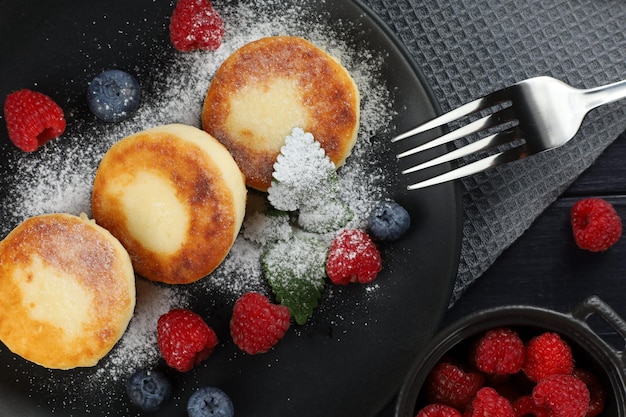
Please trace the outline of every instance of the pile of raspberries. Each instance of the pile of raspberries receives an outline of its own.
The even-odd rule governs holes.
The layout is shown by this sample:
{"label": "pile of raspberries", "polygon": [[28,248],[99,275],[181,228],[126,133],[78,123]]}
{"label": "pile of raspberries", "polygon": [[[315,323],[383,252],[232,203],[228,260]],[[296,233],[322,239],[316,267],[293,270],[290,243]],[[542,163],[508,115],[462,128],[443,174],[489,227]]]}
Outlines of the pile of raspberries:
{"label": "pile of raspberries", "polygon": [[546,417],[595,417],[603,411],[606,399],[606,391],[596,375],[589,371],[576,367],[571,347],[558,333],[544,332],[531,338],[526,343],[515,329],[505,327],[491,330],[482,335],[471,345],[468,358],[460,362],[456,357],[444,356],[429,374],[422,393],[430,402],[418,412],[417,417],[521,417],[525,416]]}

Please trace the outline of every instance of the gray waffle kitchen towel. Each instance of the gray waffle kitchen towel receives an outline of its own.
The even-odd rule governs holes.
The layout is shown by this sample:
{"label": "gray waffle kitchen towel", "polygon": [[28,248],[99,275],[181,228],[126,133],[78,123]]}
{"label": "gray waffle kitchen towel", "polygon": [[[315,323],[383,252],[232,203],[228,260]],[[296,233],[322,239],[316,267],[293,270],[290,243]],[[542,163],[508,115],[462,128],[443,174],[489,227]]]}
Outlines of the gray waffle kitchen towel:
{"label": "gray waffle kitchen towel", "polygon": [[[578,88],[594,87],[626,78],[626,0],[614,0],[364,0],[398,35],[420,67],[444,112],[502,87],[533,76],[550,75]],[[473,176],[462,181],[464,210],[463,240],[458,275],[451,302],[456,301],[468,287],[494,262],[496,258],[528,228],[537,216],[565,190],[626,128],[626,100],[591,111],[576,138],[563,147]]]}

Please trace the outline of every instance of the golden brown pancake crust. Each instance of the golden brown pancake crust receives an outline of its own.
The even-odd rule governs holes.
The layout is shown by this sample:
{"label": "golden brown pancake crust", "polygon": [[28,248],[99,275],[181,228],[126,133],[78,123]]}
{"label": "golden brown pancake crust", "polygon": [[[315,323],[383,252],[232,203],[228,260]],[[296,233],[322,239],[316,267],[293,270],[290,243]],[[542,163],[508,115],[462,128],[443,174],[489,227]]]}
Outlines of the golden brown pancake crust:
{"label": "golden brown pancake crust", "polygon": [[[221,168],[199,147],[180,139],[176,134],[155,129],[138,133],[119,142],[108,151],[98,168],[92,196],[93,215],[97,222],[119,239],[130,254],[135,271],[147,279],[172,284],[184,284],[193,282],[209,274],[221,263],[229,251],[239,230],[240,222],[233,193],[224,180]],[[175,253],[160,253],[146,247],[127,226],[128,214],[124,210],[121,197],[111,182],[132,181],[136,173],[150,172],[175,188],[177,199],[184,204],[190,217],[184,243]],[[239,181],[244,189],[242,173],[237,169]],[[142,207],[133,208],[141,213]],[[209,136],[198,129],[201,134]]]}
{"label": "golden brown pancake crust", "polygon": [[[135,303],[134,275],[128,254],[113,236],[86,219],[64,214],[53,214],[30,218],[14,229],[0,244],[0,339],[15,353],[31,361],[50,368],[67,369],[82,366],[92,366],[110,350],[123,334],[132,315]],[[60,306],[61,300],[68,301]]]}
{"label": "golden brown pancake crust", "polygon": [[223,63],[214,76],[206,96],[202,114],[203,128],[226,146],[245,175],[247,185],[265,192],[271,184],[273,165],[280,150],[280,145],[269,151],[260,151],[249,144],[256,140],[254,131],[245,132],[241,135],[231,131],[227,125],[227,120],[231,111],[231,96],[249,85],[265,85],[275,79],[287,79],[295,82],[300,95],[300,102],[308,113],[308,120],[304,126],[286,126],[286,132],[290,133],[292,128],[300,127],[314,135],[336,166],[341,165],[350,153],[358,130],[359,116],[359,94],[355,83],[343,66],[329,55],[311,43],[299,37],[279,36],[260,39],[245,45],[234,53]]}

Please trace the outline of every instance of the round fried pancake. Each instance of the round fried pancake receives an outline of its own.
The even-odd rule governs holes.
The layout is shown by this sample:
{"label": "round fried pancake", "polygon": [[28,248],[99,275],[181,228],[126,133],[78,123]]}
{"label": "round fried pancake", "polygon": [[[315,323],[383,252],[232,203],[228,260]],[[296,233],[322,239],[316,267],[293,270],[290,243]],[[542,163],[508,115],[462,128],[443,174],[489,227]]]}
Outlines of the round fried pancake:
{"label": "round fried pancake", "polygon": [[19,225],[0,243],[0,339],[13,352],[28,360],[48,368],[63,369],[93,366],[109,352],[125,331],[134,311],[135,301],[135,278],[129,255],[117,239],[104,229],[86,218],[65,214],[48,214],[29,218]]}
{"label": "round fried pancake", "polygon": [[184,284],[196,281],[211,273],[225,258],[239,232],[245,211],[246,189],[243,175],[225,147],[203,130],[191,126],[170,124],[143,131],[127,137],[112,146],[101,161],[96,174],[92,195],[92,207],[94,219],[119,239],[130,254],[135,272],[150,280],[173,284]]}
{"label": "round fried pancake", "polygon": [[350,154],[358,134],[360,97],[356,84],[346,69],[334,58],[305,39],[287,36],[275,36],[261,39],[244,45],[225,60],[216,73],[206,95],[202,113],[203,128],[228,148],[244,174],[248,185],[259,190],[266,191],[271,184],[273,165],[287,137],[296,126],[313,134],[336,166],[340,166]]}

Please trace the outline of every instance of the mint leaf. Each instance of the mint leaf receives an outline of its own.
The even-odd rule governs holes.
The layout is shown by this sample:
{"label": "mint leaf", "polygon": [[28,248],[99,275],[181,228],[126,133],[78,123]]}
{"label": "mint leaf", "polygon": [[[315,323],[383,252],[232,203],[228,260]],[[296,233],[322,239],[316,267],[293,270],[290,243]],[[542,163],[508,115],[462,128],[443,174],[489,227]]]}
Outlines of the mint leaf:
{"label": "mint leaf", "polygon": [[254,212],[247,215],[243,225],[243,234],[244,238],[263,246],[267,244],[279,241],[289,240],[292,236],[293,231],[290,222],[290,217],[287,213],[274,210],[269,210],[266,212]]}
{"label": "mint leaf", "polygon": [[273,180],[268,192],[268,200],[274,208],[284,211],[294,211],[318,202],[322,196],[334,195],[338,194],[338,181],[334,163],[329,159],[324,150],[314,138],[312,134],[305,132],[300,128],[294,128],[291,134],[287,137],[274,165]]}
{"label": "mint leaf", "polygon": [[298,324],[304,324],[312,315],[314,310],[317,306],[325,285],[325,264],[327,248],[320,240],[310,237],[301,237],[297,235],[290,240],[278,242],[270,246],[261,259],[266,278],[279,303],[289,308],[292,316]]}
{"label": "mint leaf", "polygon": [[308,232],[322,234],[337,230],[343,227],[354,217],[354,213],[347,204],[340,200],[336,199],[330,199],[321,204],[314,206],[303,208],[300,210],[297,221],[298,225],[304,230]]}

